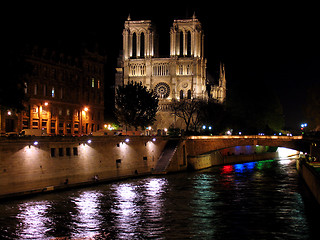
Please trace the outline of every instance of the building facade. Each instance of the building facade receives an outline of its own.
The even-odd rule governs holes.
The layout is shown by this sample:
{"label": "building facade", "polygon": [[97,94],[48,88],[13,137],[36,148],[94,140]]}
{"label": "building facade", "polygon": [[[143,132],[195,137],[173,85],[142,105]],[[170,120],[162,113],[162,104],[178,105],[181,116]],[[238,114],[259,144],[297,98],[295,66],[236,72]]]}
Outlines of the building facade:
{"label": "building facade", "polygon": [[205,99],[211,96],[221,102],[225,102],[226,88],[224,68],[222,73],[223,79],[219,80],[219,86],[212,86],[210,92],[207,91],[207,86],[206,65],[207,61],[204,57],[204,35],[200,21],[194,15],[191,19],[175,20],[170,30],[170,56],[166,58],[160,58],[158,52],[158,39],[155,27],[150,20],[131,21],[130,15],[124,24],[123,37],[123,47],[121,59],[118,63],[116,78],[116,87],[120,85],[126,85],[129,81],[141,82],[149,89],[153,89],[159,97],[159,110],[154,128],[159,129],[167,128],[173,125],[176,127],[181,127],[181,123],[177,123],[177,119],[173,116],[170,105],[172,100],[191,99],[196,98]]}
{"label": "building facade", "polygon": [[104,119],[104,71],[105,57],[101,56],[96,52],[90,52],[85,49],[80,56],[74,57],[35,47],[25,53],[25,59],[31,66],[31,72],[25,75],[25,93],[28,99],[25,105],[25,110],[20,113],[16,113],[9,110],[1,113],[2,122],[1,127],[1,132],[19,132],[24,129],[41,129],[49,135],[78,135],[89,134],[102,128]]}

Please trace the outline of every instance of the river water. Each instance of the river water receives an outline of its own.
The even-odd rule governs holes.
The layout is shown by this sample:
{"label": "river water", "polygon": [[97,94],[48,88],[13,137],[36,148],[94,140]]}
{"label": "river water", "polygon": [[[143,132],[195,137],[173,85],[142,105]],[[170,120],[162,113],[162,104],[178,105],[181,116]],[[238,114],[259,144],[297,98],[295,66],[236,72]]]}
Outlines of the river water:
{"label": "river water", "polygon": [[223,166],[213,168],[197,172],[188,172],[134,179],[86,188],[76,189],[3,202],[0,203],[0,239],[7,239],[224,239],[320,239],[320,209],[297,174],[294,160],[282,159]]}

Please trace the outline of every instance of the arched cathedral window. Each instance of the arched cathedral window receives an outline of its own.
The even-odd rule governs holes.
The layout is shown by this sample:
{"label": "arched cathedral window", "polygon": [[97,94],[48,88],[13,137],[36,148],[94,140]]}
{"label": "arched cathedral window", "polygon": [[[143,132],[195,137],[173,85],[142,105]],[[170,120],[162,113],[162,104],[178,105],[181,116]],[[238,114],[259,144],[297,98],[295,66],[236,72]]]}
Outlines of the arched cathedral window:
{"label": "arched cathedral window", "polygon": [[142,32],[140,36],[140,57],[145,57],[144,52],[145,54],[145,36],[143,32]]}
{"label": "arched cathedral window", "polygon": [[189,89],[187,93],[187,98],[190,99],[191,99],[191,90]]}
{"label": "arched cathedral window", "polygon": [[180,50],[179,55],[182,56],[183,56],[183,41],[184,43],[183,38],[183,33],[181,30],[180,35]]}
{"label": "arched cathedral window", "polygon": [[180,90],[180,99],[183,99],[184,97],[184,95],[183,90]]}
{"label": "arched cathedral window", "polygon": [[189,30],[187,33],[187,56],[190,57],[191,57],[191,34]]}
{"label": "arched cathedral window", "polygon": [[137,37],[136,33],[133,33],[132,38],[132,58],[136,58],[137,56]]}

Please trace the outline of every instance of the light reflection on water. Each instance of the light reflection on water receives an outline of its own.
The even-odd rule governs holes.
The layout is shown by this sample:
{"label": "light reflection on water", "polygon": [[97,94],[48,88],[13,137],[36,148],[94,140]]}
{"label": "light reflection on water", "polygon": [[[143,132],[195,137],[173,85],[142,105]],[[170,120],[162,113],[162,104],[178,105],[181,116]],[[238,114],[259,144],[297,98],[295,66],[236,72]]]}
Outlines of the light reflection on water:
{"label": "light reflection on water", "polygon": [[249,163],[222,166],[197,172],[182,173],[158,177],[151,177],[130,180],[87,188],[42,195],[27,199],[0,203],[0,237],[6,239],[66,239],[311,239],[317,235],[317,227],[320,223],[319,218],[312,218],[320,215],[319,206],[315,207],[314,202],[307,199],[301,190],[301,185],[295,169],[295,162],[286,158],[279,161],[271,160]]}
{"label": "light reflection on water", "polygon": [[46,231],[48,231],[47,225],[50,225],[50,218],[49,218],[45,216],[46,211],[49,206],[49,204],[45,201],[41,202],[32,202],[24,204],[19,205],[19,212],[20,212],[16,217],[19,221],[19,235],[24,236],[24,238],[35,239],[39,239],[44,238],[44,235]]}
{"label": "light reflection on water", "polygon": [[75,220],[77,233],[71,237],[77,238],[81,238],[86,237],[89,232],[91,236],[99,235],[101,216],[99,216],[99,199],[100,193],[96,191],[88,191],[82,193],[79,197],[75,197],[73,201],[76,205],[77,214],[74,217]]}

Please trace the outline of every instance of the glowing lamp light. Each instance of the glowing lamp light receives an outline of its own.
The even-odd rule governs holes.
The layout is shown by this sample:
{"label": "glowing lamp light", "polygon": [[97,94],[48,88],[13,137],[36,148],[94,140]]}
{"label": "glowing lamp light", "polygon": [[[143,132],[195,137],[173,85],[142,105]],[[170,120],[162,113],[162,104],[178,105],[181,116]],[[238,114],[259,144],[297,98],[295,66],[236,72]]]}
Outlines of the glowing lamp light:
{"label": "glowing lamp light", "polygon": [[87,106],[86,108],[85,106],[84,111],[87,112],[88,110]]}
{"label": "glowing lamp light", "polygon": [[126,140],[125,138],[125,142],[128,143],[130,141],[128,137]]}
{"label": "glowing lamp light", "polygon": [[48,102],[45,102],[44,105],[47,106],[48,106]]}
{"label": "glowing lamp light", "polygon": [[155,142],[156,140],[156,138],[153,138],[152,141]]}
{"label": "glowing lamp light", "polygon": [[7,111],[8,116],[11,116],[12,114],[12,112],[11,111]]}
{"label": "glowing lamp light", "polygon": [[38,141],[36,141],[32,144],[36,146],[39,144]]}
{"label": "glowing lamp light", "polygon": [[205,124],[204,126],[203,124],[202,129],[205,130],[206,128]]}
{"label": "glowing lamp light", "polygon": [[93,141],[89,139],[87,142],[89,144]]}

